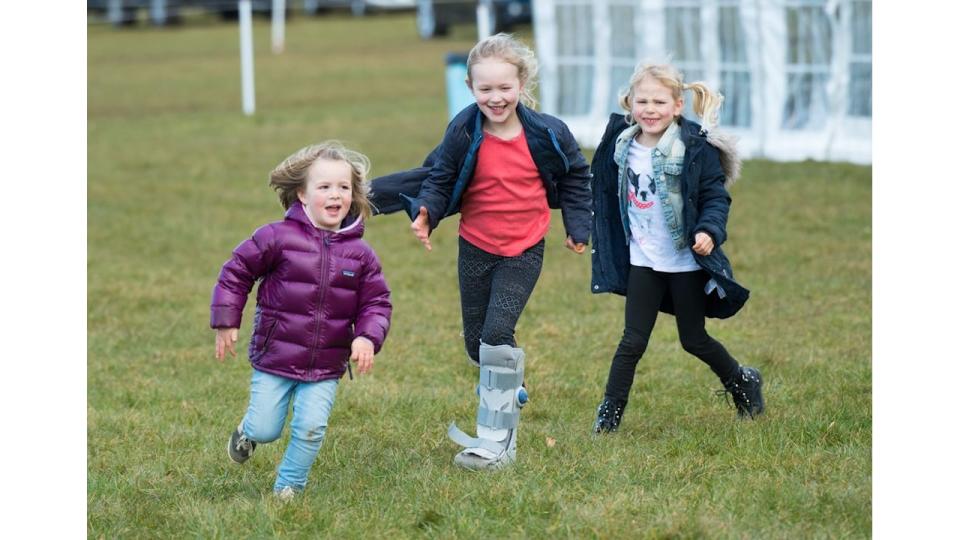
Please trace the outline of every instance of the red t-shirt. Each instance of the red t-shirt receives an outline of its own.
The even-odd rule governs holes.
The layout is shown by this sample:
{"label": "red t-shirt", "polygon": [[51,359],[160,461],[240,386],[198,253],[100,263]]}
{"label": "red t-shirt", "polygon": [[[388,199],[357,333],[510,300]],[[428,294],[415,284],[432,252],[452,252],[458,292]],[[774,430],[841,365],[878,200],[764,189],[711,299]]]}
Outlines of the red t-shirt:
{"label": "red t-shirt", "polygon": [[524,131],[511,140],[504,140],[485,132],[479,149],[474,176],[462,198],[459,234],[467,241],[483,250],[493,254],[512,257],[518,255],[538,242],[547,234],[550,221],[550,212],[542,179],[530,154]]}

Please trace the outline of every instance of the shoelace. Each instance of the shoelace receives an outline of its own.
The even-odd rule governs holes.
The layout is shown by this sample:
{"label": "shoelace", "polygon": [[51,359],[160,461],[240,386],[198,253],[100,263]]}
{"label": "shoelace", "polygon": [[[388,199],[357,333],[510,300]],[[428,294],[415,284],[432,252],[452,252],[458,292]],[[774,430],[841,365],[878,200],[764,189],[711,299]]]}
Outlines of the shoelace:
{"label": "shoelace", "polygon": [[245,437],[241,436],[238,440],[236,446],[236,450],[246,453],[250,452],[252,448],[251,442]]}
{"label": "shoelace", "polygon": [[[723,396],[727,405],[731,407],[738,407],[737,402],[738,395],[740,399],[746,406],[750,407],[750,401],[745,391],[737,384],[733,383],[730,389],[727,388],[715,390],[715,395],[718,397]],[[731,395],[734,400],[733,404],[730,403]]]}

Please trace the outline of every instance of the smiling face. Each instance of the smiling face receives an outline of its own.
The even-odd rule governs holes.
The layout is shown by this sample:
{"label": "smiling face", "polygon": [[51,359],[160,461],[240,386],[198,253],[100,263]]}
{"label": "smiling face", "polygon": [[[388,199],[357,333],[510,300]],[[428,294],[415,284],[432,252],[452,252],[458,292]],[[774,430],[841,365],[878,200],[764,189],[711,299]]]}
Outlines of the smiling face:
{"label": "smiling face", "polygon": [[642,133],[638,134],[638,142],[647,146],[655,146],[663,134],[683,109],[683,98],[675,98],[671,89],[652,76],[646,76],[634,86],[631,113],[634,120],[640,125]]}
{"label": "smiling face", "polygon": [[322,229],[334,231],[339,229],[342,222],[349,212],[352,201],[352,169],[349,162],[319,158],[308,168],[305,187],[298,191],[298,198],[304,205],[306,213],[315,226]]}
{"label": "smiling face", "polygon": [[519,101],[522,85],[519,79],[518,68],[514,65],[496,58],[487,58],[479,61],[471,67],[468,84],[482,113],[486,118],[488,127],[498,130],[507,130],[519,123],[516,113],[516,108]]}

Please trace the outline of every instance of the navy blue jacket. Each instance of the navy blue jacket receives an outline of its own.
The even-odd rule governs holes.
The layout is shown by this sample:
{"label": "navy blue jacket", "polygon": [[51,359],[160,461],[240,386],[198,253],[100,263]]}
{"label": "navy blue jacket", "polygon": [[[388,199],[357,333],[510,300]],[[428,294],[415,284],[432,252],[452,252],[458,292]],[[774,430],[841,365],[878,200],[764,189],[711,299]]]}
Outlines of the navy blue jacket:
{"label": "navy blue jacket", "polygon": [[[375,213],[386,214],[405,209],[411,220],[415,219],[421,206],[426,207],[431,231],[436,228],[441,219],[459,212],[462,197],[473,177],[479,148],[483,138],[483,116],[476,104],[470,104],[449,123],[442,142],[429,154],[421,167],[387,175],[371,181],[370,200],[375,208]],[[560,208],[566,232],[576,243],[588,243],[591,225],[590,192],[590,176],[589,167],[574,138],[565,124],[555,117],[539,113],[518,103],[516,111],[524,130],[529,150],[543,182],[549,208]]]}
{"label": "navy blue jacket", "polygon": [[[721,299],[716,289],[707,296],[706,317],[726,318],[735,314],[746,303],[750,292],[734,280],[732,267],[720,246],[726,239],[726,225],[731,199],[724,185],[726,179],[721,163],[718,149],[707,142],[699,124],[680,118],[681,139],[686,148],[680,177],[683,197],[683,225],[688,244],[693,246],[695,232],[705,231],[713,238],[715,246],[710,256],[702,256],[693,252],[696,261],[726,294]],[[625,235],[620,214],[617,165],[614,160],[614,149],[618,135],[628,126],[622,114],[612,114],[602,139],[596,150],[592,163],[593,218],[592,289],[594,293],[611,292],[626,296],[627,277],[630,265],[629,240]],[[674,314],[671,297],[665,294],[659,310]]]}

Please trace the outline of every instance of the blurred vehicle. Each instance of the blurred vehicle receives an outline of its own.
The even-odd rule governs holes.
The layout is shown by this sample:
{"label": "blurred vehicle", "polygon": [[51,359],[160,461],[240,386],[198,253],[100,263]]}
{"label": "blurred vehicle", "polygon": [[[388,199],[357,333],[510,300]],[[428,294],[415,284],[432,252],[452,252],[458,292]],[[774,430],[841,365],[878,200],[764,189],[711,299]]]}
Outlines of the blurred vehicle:
{"label": "blurred vehicle", "polygon": [[[236,20],[239,15],[238,0],[162,0],[158,2],[154,0],[87,0],[88,13],[93,13],[104,16],[109,22],[116,26],[125,26],[137,23],[139,10],[146,10],[152,23],[156,25],[174,24],[181,22],[180,8],[197,8],[219,14],[224,20]],[[356,17],[371,12],[405,10],[414,10],[416,0],[286,0],[286,11],[288,16],[295,10],[299,10],[308,15],[317,15],[336,9],[349,9]],[[272,14],[273,0],[250,0],[253,14],[268,16]]]}
{"label": "blurred vehicle", "polygon": [[308,15],[319,15],[336,8],[349,8],[352,14],[356,16],[362,16],[368,12],[375,11],[412,10],[415,8],[415,0],[303,0],[303,12]]}
{"label": "blurred vehicle", "polygon": [[[224,19],[233,20],[239,18],[238,0],[163,0],[159,2],[152,0],[87,0],[87,7],[88,13],[102,14],[113,26],[123,26],[132,25],[137,22],[138,11],[142,9],[146,10],[152,23],[156,25],[176,24],[181,22],[180,8],[198,8],[217,13]],[[253,14],[266,15],[272,14],[272,0],[251,0]],[[288,13],[292,2],[288,1],[287,6]]]}
{"label": "blurred vehicle", "polygon": [[[416,21],[418,33],[422,39],[429,39],[438,36],[444,36],[448,34],[450,26],[457,24],[476,23],[478,1],[460,0],[416,0],[417,12]],[[491,0],[490,27],[493,33],[511,30],[514,25],[531,23],[532,8],[530,0]]]}

